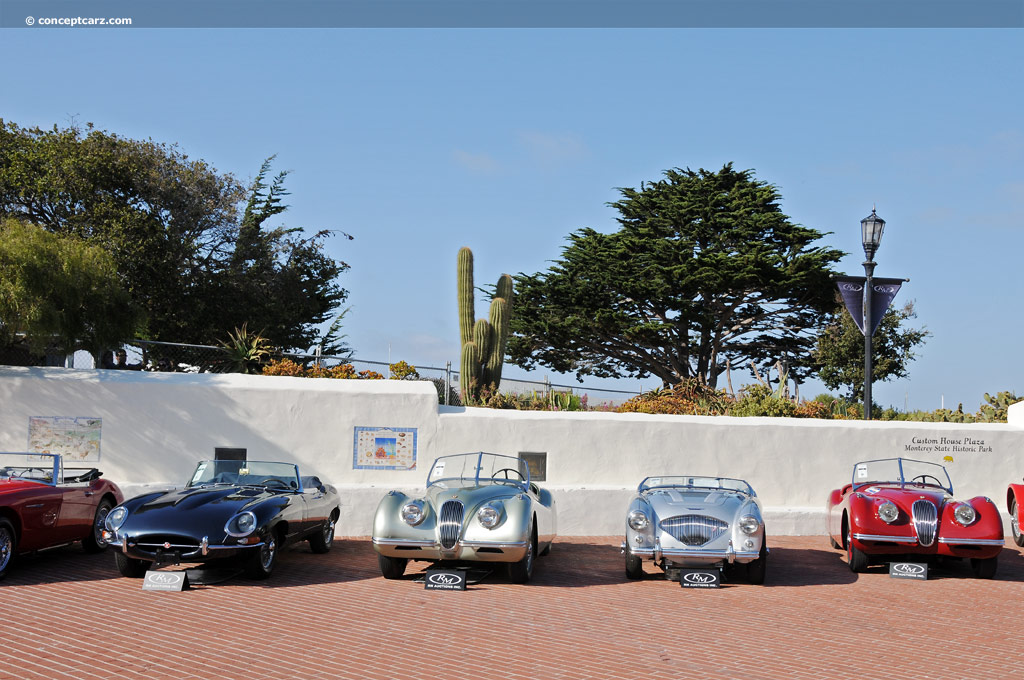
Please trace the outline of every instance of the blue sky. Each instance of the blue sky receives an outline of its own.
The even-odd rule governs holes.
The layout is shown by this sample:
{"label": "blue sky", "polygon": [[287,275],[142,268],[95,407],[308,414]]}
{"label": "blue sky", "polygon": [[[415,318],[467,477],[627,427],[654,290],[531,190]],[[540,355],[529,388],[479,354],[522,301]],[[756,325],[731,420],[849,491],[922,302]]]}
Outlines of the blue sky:
{"label": "blue sky", "polygon": [[[1024,395],[1020,267],[1024,243],[1024,42],[1014,30],[229,30],[8,30],[0,32],[0,58],[19,67],[0,70],[0,117],[24,126],[86,123],[127,136],[175,143],[221,170],[250,179],[264,158],[277,153],[276,169],[290,169],[287,225],[345,230],[355,241],[333,240],[330,252],[353,266],[341,281],[351,293],[345,329],[359,359],[404,359],[422,365],[458,364],[454,254],[465,244],[475,252],[477,285],[491,283],[503,272],[537,272],[558,256],[568,234],[579,227],[613,230],[615,187],[633,187],[671,167],[716,168],[729,161],[778,186],[791,219],[829,234],[822,242],[851,253],[839,266],[848,274],[862,274],[859,222],[875,205],[887,223],[876,275],[911,278],[895,302],[916,301],[919,323],[932,333],[905,381],[875,384],[875,400],[883,405],[977,409],[984,393],[1008,389]],[[823,390],[812,383],[801,390],[806,397]]]}

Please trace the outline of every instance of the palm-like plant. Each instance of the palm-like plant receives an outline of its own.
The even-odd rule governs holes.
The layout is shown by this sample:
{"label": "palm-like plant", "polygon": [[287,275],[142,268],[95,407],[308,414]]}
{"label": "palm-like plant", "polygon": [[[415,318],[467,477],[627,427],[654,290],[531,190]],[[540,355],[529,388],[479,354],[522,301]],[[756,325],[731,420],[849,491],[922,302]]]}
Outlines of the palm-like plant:
{"label": "palm-like plant", "polygon": [[245,323],[240,328],[236,328],[234,333],[228,332],[228,340],[218,342],[224,355],[217,365],[216,370],[223,373],[234,373],[257,374],[261,372],[262,367],[271,356],[278,352],[272,344],[261,332],[249,332]]}

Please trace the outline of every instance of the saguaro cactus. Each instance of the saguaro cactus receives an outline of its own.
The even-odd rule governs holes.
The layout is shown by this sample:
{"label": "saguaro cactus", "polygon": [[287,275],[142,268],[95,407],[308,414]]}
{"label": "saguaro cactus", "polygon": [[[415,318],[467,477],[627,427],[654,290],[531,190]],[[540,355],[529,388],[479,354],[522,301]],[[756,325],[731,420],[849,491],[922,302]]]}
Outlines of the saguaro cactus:
{"label": "saguaro cactus", "polygon": [[473,256],[469,248],[463,247],[458,252],[458,300],[460,339],[462,348],[461,359],[460,389],[464,402],[479,401],[484,390],[496,390],[500,384],[506,346],[510,331],[510,322],[512,310],[513,286],[512,278],[504,273],[498,280],[494,296],[491,301],[489,319],[474,319]]}

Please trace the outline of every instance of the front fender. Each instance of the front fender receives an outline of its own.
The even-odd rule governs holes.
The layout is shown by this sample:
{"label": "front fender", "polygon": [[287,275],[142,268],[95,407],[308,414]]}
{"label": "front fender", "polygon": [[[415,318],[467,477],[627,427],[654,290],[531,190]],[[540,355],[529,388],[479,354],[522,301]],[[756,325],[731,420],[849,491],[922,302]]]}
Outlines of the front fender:
{"label": "front fender", "polygon": [[1024,512],[1024,485],[1020,484],[1010,484],[1007,493],[1007,511],[1012,513],[1011,508],[1013,503],[1015,502],[1018,513],[1018,520],[1021,513]]}

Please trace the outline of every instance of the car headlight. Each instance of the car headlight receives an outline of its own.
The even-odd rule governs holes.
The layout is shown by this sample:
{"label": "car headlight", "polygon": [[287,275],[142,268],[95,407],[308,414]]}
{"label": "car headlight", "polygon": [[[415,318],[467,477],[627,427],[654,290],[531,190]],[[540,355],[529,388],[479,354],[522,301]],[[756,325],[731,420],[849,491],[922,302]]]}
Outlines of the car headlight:
{"label": "car headlight", "polygon": [[970,505],[966,503],[959,504],[954,511],[954,518],[961,525],[966,526],[974,522],[977,515],[975,509]]}
{"label": "car headlight", "polygon": [[245,511],[234,516],[229,520],[225,526],[225,531],[228,535],[236,537],[243,537],[249,535],[256,529],[257,523],[255,515],[249,511]]}
{"label": "car headlight", "polygon": [[649,525],[650,521],[647,515],[643,512],[639,510],[634,510],[629,513],[627,520],[629,527],[637,531],[640,531],[644,529]]}
{"label": "car headlight", "polygon": [[118,506],[109,512],[105,519],[104,525],[107,530],[115,532],[121,527],[127,518],[128,512],[126,508],[122,506]]}
{"label": "car headlight", "polygon": [[877,512],[879,518],[888,524],[890,524],[896,520],[899,516],[899,511],[897,506],[892,502],[888,500],[879,505]]}
{"label": "car headlight", "polygon": [[411,526],[415,526],[421,523],[425,517],[424,508],[422,501],[412,501],[405,504],[401,509],[401,516],[404,521]]}
{"label": "car headlight", "polygon": [[480,507],[477,513],[477,519],[485,528],[492,529],[497,526],[501,518],[501,511],[502,507],[500,503],[488,503]]}
{"label": "car headlight", "polygon": [[760,526],[760,522],[757,517],[750,515],[744,515],[738,522],[739,527],[745,534],[752,534],[756,532]]}

